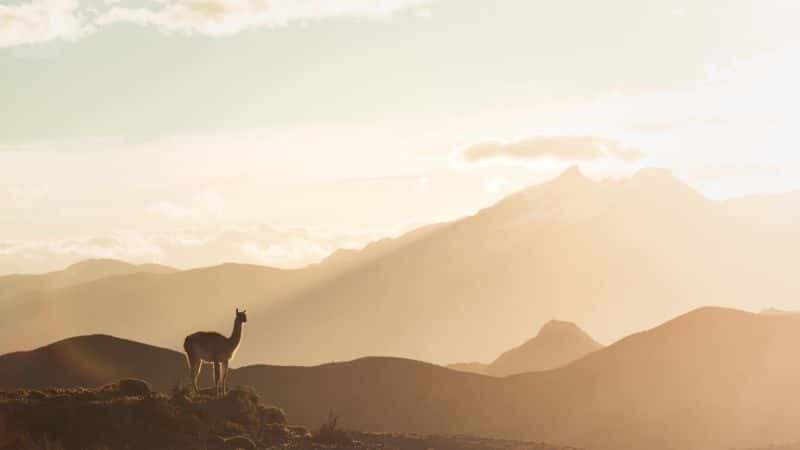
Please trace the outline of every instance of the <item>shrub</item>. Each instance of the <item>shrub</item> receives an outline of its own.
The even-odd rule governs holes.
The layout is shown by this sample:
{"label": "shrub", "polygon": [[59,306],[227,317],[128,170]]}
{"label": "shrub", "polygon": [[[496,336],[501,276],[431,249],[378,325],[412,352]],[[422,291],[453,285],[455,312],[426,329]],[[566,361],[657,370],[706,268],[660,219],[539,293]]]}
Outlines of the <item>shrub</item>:
{"label": "shrub", "polygon": [[339,425],[339,417],[331,413],[328,418],[328,420],[324,423],[313,433],[312,438],[313,441],[320,444],[331,445],[348,445],[352,443],[352,440],[349,436]]}

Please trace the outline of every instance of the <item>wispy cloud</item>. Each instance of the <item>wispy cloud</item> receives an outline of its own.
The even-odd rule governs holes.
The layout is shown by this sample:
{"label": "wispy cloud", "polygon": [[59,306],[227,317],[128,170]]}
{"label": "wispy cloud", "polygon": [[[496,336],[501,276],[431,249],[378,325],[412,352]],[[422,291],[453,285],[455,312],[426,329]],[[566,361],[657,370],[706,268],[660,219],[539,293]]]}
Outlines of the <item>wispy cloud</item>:
{"label": "wispy cloud", "polygon": [[24,241],[18,240],[0,241],[0,273],[16,272],[37,271],[41,268],[48,268],[52,265],[65,265],[64,262],[69,263],[91,258],[114,258],[135,261],[157,261],[163,257],[163,250],[152,240],[136,232],[122,231],[103,236],[91,237],[83,239],[70,239],[46,241],[42,240],[34,240]]}
{"label": "wispy cloud", "polygon": [[114,24],[129,24],[153,27],[163,32],[195,33],[216,36],[230,35],[250,29],[286,26],[292,23],[347,17],[372,19],[385,18],[401,11],[423,7],[432,0],[156,0],[148,4],[132,6],[120,1],[105,1],[100,8],[86,0],[33,0],[13,6],[0,6],[0,48],[57,40],[73,40]]}
{"label": "wispy cloud", "polygon": [[163,200],[150,203],[146,207],[146,212],[165,218],[173,220],[192,222],[221,215],[224,211],[225,205],[225,201],[222,195],[215,191],[211,190],[203,190],[185,203],[179,203]]}
{"label": "wispy cloud", "polygon": [[630,162],[642,159],[644,155],[640,150],[626,147],[614,140],[590,136],[544,136],[530,138],[510,143],[490,142],[484,142],[471,146],[464,150],[462,155],[468,162],[475,162],[492,159],[503,158],[522,160],[530,160],[549,159],[561,161],[591,161],[603,159],[612,159]]}
{"label": "wispy cloud", "polygon": [[74,40],[91,32],[94,28],[91,24],[86,11],[82,9],[80,0],[33,0],[29,2],[15,5],[0,5],[0,48],[56,40]]}
{"label": "wispy cloud", "polygon": [[385,0],[381,1],[369,0],[175,0],[162,2],[156,9],[114,7],[97,19],[97,23],[103,25],[122,22],[153,26],[163,31],[173,31],[214,35],[223,35],[235,33],[252,28],[284,26],[295,21],[305,21],[339,17],[355,17],[376,18],[387,17],[399,11],[429,2],[425,0]]}

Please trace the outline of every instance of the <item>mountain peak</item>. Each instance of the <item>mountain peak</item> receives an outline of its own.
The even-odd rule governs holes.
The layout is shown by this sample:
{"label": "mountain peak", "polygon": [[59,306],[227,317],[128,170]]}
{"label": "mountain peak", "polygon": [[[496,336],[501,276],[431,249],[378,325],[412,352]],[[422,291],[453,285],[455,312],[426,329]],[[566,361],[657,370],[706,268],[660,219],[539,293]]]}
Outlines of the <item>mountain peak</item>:
{"label": "mountain peak", "polygon": [[572,322],[556,320],[551,320],[542,326],[538,334],[538,335],[553,334],[558,334],[562,335],[567,334],[573,334],[577,333],[582,334],[587,334],[582,329]]}
{"label": "mountain peak", "polygon": [[502,354],[486,368],[485,374],[497,376],[504,376],[527,372],[546,370],[565,365],[603,347],[574,323],[565,321],[552,320],[544,324],[537,335],[521,345]]}
{"label": "mountain peak", "polygon": [[99,268],[116,267],[131,267],[134,265],[120,260],[107,258],[91,258],[74,263],[66,267],[65,271],[77,271],[90,270]]}
{"label": "mountain peak", "polygon": [[572,165],[551,181],[552,184],[561,185],[580,185],[592,182],[589,178],[585,176],[578,165]]}

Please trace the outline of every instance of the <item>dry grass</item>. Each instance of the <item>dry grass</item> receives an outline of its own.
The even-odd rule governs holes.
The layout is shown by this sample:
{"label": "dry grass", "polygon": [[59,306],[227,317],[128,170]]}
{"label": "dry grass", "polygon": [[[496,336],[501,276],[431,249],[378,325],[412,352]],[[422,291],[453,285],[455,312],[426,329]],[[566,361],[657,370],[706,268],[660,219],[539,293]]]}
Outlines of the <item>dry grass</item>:
{"label": "dry grass", "polygon": [[195,395],[177,386],[169,394],[152,392],[146,384],[137,380],[125,380],[94,389],[77,388],[67,389],[22,390],[11,392],[0,392],[0,450],[229,450],[236,448],[303,450],[324,450],[339,449],[424,450],[432,448],[439,450],[568,450],[550,445],[459,436],[421,436],[399,433],[373,433],[345,431],[341,426],[339,417],[331,414],[328,420],[312,433],[305,427],[287,425],[286,415],[281,409],[262,405],[259,396],[249,388],[237,388],[221,399],[202,394]]}
{"label": "dry grass", "polygon": [[325,445],[344,446],[350,445],[353,441],[350,437],[347,432],[342,429],[339,424],[339,417],[331,413],[327,421],[321,425],[312,435],[312,441],[316,443]]}
{"label": "dry grass", "polygon": [[262,405],[257,395],[250,389],[237,389],[220,399],[204,396],[189,396],[182,392],[167,394],[141,391],[142,384],[121,382],[94,389],[49,389],[41,391],[18,391],[10,393],[0,393],[0,412],[6,419],[6,435],[18,438],[7,448],[18,448],[24,445],[30,448],[76,450],[97,449],[154,450],[192,449],[205,450],[207,441],[214,436],[228,437],[245,436],[257,443],[260,448],[286,443],[290,435],[284,413],[279,409]]}

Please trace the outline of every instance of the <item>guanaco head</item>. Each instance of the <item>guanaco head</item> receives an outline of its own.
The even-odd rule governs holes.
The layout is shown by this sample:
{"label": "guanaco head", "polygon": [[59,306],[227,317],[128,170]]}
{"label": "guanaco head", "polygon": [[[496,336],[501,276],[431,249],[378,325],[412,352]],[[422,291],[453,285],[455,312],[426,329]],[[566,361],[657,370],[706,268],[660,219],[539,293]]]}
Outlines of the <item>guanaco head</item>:
{"label": "guanaco head", "polygon": [[236,308],[236,320],[242,323],[248,322],[247,321],[246,310],[239,311],[239,310],[240,309]]}

